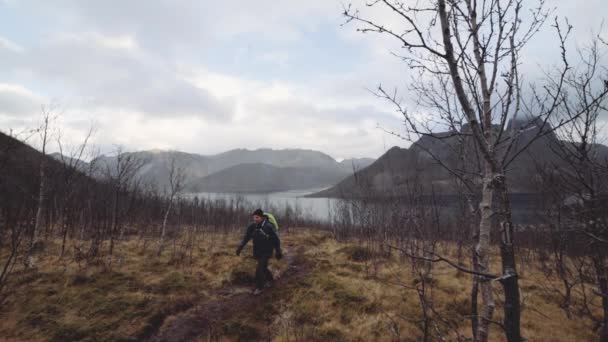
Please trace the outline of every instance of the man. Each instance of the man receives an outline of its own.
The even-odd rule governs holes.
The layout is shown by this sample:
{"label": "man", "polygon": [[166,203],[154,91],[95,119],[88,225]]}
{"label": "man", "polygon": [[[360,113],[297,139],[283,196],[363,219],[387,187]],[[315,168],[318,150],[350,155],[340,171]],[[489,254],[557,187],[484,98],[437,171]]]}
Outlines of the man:
{"label": "man", "polygon": [[242,250],[249,240],[253,239],[253,250],[254,256],[257,260],[256,277],[256,288],[253,293],[257,295],[261,293],[264,286],[269,285],[273,280],[272,274],[268,268],[268,262],[272,255],[274,250],[276,250],[276,258],[281,259],[283,255],[281,249],[280,240],[274,226],[268,220],[261,209],[258,209],[253,212],[252,217],[254,222],[248,228],[242,241],[236,251],[236,255],[239,256]]}

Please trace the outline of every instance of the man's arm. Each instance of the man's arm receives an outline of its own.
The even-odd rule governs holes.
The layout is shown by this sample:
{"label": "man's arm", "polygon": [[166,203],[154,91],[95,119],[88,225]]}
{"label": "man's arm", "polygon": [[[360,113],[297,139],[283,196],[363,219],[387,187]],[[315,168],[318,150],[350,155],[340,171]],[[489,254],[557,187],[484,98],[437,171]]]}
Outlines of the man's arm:
{"label": "man's arm", "polygon": [[237,248],[236,252],[237,256],[239,256],[242,250],[252,237],[252,233],[251,235],[253,225],[250,225],[247,229],[243,238],[241,242]]}

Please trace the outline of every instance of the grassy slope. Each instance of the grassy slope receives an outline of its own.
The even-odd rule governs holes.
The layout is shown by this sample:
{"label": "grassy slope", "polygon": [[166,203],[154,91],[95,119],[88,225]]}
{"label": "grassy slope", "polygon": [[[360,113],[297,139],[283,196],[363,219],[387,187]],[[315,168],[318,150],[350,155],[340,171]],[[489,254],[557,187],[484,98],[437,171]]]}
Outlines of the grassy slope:
{"label": "grassy slope", "polygon": [[[238,237],[205,235],[195,252],[192,266],[172,260],[170,247],[159,261],[150,247],[143,253],[141,243],[130,241],[121,246],[121,261],[111,272],[98,266],[80,270],[76,263],[65,263],[57,258],[57,246],[50,245],[37,273],[19,271],[13,276],[11,285],[15,292],[0,310],[0,340],[132,340],[154,333],[165,322],[173,319],[192,306],[210,299],[213,290],[231,284],[251,285],[255,264],[250,258],[232,256]],[[338,243],[324,233],[303,230],[282,235],[284,243],[304,247],[304,257],[311,271],[296,284],[271,290],[269,300],[251,312],[243,312],[224,322],[220,330],[227,340],[248,339],[267,339],[269,331],[275,341],[311,340],[392,340],[396,338],[415,340],[421,335],[420,325],[412,322],[422,317],[416,291],[405,288],[417,285],[407,261],[399,261],[397,256],[373,261],[364,257],[361,248],[352,244]],[[560,341],[595,340],[588,321],[568,320],[558,306],[556,297],[537,284],[547,281],[538,271],[525,270],[522,280],[522,296],[524,303],[522,322],[523,333],[529,340]],[[470,277],[458,273],[444,265],[437,265],[434,273],[436,286],[432,296],[439,312],[464,335],[469,336],[470,324],[463,316],[468,315],[469,305]],[[493,340],[502,340],[499,328],[492,327]],[[285,263],[273,261],[271,267],[285,269]],[[500,320],[501,308],[498,302],[495,318]]]}

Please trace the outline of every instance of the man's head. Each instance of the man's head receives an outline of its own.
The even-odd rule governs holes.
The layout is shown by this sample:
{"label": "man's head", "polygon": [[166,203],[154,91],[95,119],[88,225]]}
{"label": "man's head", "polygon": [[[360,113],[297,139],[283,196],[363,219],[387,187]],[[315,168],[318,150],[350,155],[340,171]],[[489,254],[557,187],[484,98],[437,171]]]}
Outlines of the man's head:
{"label": "man's head", "polygon": [[252,214],[253,219],[256,224],[260,224],[264,219],[264,212],[260,209],[256,209]]}

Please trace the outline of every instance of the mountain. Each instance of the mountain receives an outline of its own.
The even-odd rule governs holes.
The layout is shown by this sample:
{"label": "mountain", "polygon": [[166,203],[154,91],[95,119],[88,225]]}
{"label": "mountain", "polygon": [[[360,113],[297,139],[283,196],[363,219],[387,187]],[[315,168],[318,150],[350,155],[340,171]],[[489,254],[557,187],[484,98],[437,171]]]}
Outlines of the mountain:
{"label": "mountain", "polygon": [[[16,201],[14,198],[10,200],[8,195],[17,196],[24,194],[35,194],[39,184],[39,167],[42,154],[33,148],[18,140],[10,136],[0,132],[0,203],[4,206]],[[59,168],[59,162],[49,158],[48,169]],[[15,203],[16,207],[19,204]]]}
{"label": "mountain", "polygon": [[[119,158],[131,158],[143,164],[138,172],[138,177],[143,180],[157,186],[159,190],[167,189],[169,183],[169,179],[171,164],[173,162],[176,169],[182,169],[187,179],[191,179],[209,175],[209,158],[204,156],[176,151],[149,150],[149,151],[130,152],[121,154]],[[91,161],[98,169],[98,177],[105,177],[108,172],[112,173],[116,168],[119,157],[115,156],[101,156]]]}
{"label": "mountain", "polygon": [[340,162],[340,165],[344,170],[349,172],[358,171],[365,168],[370,165],[376,160],[372,158],[352,158],[350,159],[344,159],[344,160]]}
{"label": "mountain", "polygon": [[[341,197],[362,194],[374,194],[401,193],[411,189],[410,185],[416,182],[432,186],[436,193],[448,194],[456,192],[453,186],[453,177],[438,161],[455,170],[462,162],[458,153],[460,137],[453,132],[442,132],[435,137],[423,136],[408,148],[393,147],[369,166],[348,177],[332,187],[312,195],[310,197]],[[508,124],[498,149],[507,154],[507,160],[512,160],[506,171],[510,189],[513,194],[524,194],[536,192],[535,177],[538,165],[552,165],[559,166],[563,161],[554,153],[553,148],[559,141],[549,125],[539,120],[517,120]],[[471,171],[480,163],[469,154],[465,159],[465,164]],[[598,144],[596,153],[608,156],[608,147]],[[509,153],[505,149],[511,136],[518,137]],[[473,142],[471,136],[465,136],[464,144],[473,147]],[[466,124],[462,129],[462,133],[468,133],[470,128]],[[515,153],[524,147],[528,148],[522,153]],[[542,136],[535,140],[538,135]]]}
{"label": "mountain", "polygon": [[[262,169],[259,165],[252,168],[252,164],[268,165],[275,168],[266,168],[268,175],[286,174],[281,178],[285,183],[274,187],[284,189],[308,188],[329,186],[353,173],[353,164],[357,170],[369,165],[374,160],[367,158],[345,160],[340,163],[327,154],[318,151],[299,149],[286,149],[282,150],[262,149],[253,150],[243,149],[236,149],[215,155],[205,156],[175,151],[162,151],[158,150],[123,153],[123,157],[131,157],[141,161],[143,165],[138,173],[139,178],[156,185],[162,190],[168,186],[171,161],[174,161],[176,167],[183,170],[186,176],[186,191],[203,191],[234,192],[267,192],[270,187],[265,185],[261,178],[254,182],[248,172],[259,173]],[[100,177],[114,169],[118,160],[116,156],[103,156],[91,161],[101,168]],[[234,183],[237,176],[245,177],[242,181]],[[237,183],[244,186],[240,189],[234,187]],[[205,178],[212,175],[216,176],[211,178]]]}
{"label": "mountain", "polygon": [[[417,175],[428,180],[435,178],[441,178],[436,175],[442,171],[427,160],[420,156],[418,152],[413,149],[402,148],[395,146],[390,149],[383,155],[370,165],[351,175],[332,187],[310,196],[317,197],[341,197],[350,195],[357,191],[368,193],[371,191],[382,193],[389,191],[404,191],[408,184],[408,180],[412,179]],[[423,170],[425,172],[417,172]]]}
{"label": "mountain", "polygon": [[75,168],[82,172],[86,172],[89,166],[87,162],[74,157],[71,157],[60,154],[62,153],[54,152],[56,153],[52,153],[48,154],[48,156],[62,163]]}
{"label": "mountain", "polygon": [[272,165],[260,163],[247,163],[233,166],[208,176],[193,180],[187,187],[194,192],[225,192],[244,193],[259,192],[263,193],[328,186],[334,184],[345,177],[345,173],[339,169],[300,167],[277,167]]}
{"label": "mountain", "polygon": [[0,132],[0,207],[14,207],[18,211],[32,204],[39,192],[40,180],[40,169],[41,161],[45,162],[46,187],[49,192],[57,193],[65,190],[65,178],[68,174],[72,179],[89,184],[91,189],[102,188],[102,184],[90,178],[75,165],[65,164],[58,160],[56,155],[43,155],[40,151],[13,137]]}
{"label": "mountain", "polygon": [[229,151],[210,157],[213,161],[212,165],[214,169],[210,172],[215,172],[240,164],[260,163],[280,167],[296,167],[330,169],[334,169],[338,163],[330,156],[324,153],[312,150],[292,149],[274,150],[265,148],[255,150],[241,149],[237,149]]}

